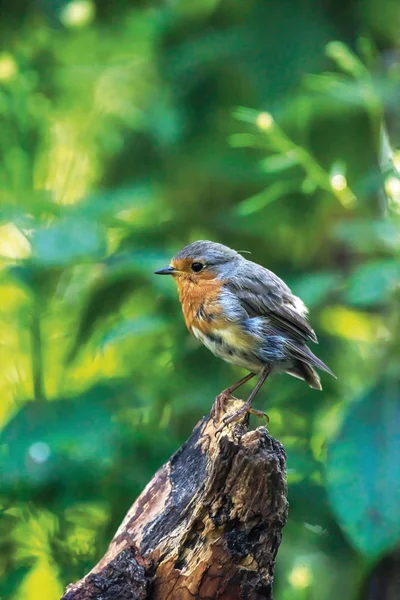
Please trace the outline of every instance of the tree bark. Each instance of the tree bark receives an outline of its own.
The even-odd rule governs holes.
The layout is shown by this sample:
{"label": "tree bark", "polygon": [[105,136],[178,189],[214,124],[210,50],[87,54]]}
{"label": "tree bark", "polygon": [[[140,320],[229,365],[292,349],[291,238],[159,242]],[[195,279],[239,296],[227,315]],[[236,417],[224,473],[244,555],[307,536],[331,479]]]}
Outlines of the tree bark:
{"label": "tree bark", "polygon": [[[91,572],[77,583],[69,585],[62,600],[109,600],[113,599],[136,600],[203,600],[222,599],[271,600],[275,561],[287,515],[286,461],[283,447],[262,427],[248,432],[246,418],[227,426],[221,433],[216,433],[220,423],[214,424],[212,417],[205,417],[197,424],[188,440],[155,475],[128,512],[104,556]],[[232,412],[242,405],[242,401],[232,400],[227,407],[227,412]]]}

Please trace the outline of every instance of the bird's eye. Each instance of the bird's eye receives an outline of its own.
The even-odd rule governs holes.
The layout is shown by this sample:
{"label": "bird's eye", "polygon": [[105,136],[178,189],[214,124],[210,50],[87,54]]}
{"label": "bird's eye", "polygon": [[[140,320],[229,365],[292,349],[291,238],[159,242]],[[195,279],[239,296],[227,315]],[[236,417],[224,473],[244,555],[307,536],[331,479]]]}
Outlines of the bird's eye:
{"label": "bird's eye", "polygon": [[199,272],[203,269],[204,265],[202,263],[198,262],[193,262],[191,266],[192,270],[193,271],[197,273]]}

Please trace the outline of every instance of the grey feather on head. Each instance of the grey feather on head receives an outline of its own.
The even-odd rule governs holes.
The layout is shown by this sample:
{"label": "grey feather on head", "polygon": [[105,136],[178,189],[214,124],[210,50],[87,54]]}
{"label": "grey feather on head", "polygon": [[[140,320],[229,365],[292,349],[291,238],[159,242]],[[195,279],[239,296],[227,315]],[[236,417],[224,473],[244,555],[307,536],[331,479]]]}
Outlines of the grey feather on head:
{"label": "grey feather on head", "polygon": [[243,260],[243,257],[236,251],[222,244],[206,240],[200,240],[186,246],[177,253],[174,258],[178,260],[180,259],[191,258],[197,260],[202,260],[208,266],[212,266],[226,263],[226,262]]}

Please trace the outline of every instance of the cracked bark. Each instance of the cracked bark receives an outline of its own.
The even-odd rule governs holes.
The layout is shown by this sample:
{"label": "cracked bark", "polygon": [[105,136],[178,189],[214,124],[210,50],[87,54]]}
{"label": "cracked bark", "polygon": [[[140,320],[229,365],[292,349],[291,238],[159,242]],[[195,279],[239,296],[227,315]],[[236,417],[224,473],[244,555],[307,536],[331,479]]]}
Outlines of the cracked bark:
{"label": "cracked bark", "polygon": [[[69,585],[61,600],[109,600],[113,599],[136,600],[148,599],[157,600],[236,600],[271,600],[275,561],[287,515],[286,463],[284,449],[262,426],[252,432],[247,430],[246,420],[231,424],[216,436],[217,428],[210,417],[205,417],[197,424],[188,440],[155,475],[128,512],[104,556],[91,572],[77,583]],[[242,401],[232,400],[227,407],[227,412],[232,412],[242,405]]]}

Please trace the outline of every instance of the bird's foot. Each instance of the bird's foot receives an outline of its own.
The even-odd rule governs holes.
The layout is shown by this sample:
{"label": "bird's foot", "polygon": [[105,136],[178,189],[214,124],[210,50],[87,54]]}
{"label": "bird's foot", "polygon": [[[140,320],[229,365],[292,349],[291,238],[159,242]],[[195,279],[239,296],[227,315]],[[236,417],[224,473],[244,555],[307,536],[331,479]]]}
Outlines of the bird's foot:
{"label": "bird's foot", "polygon": [[231,423],[241,420],[246,414],[251,414],[256,416],[260,418],[266,418],[269,423],[269,418],[267,413],[253,408],[246,402],[242,407],[233,413],[226,416],[222,419],[222,424],[219,428],[216,433],[220,433],[225,427]]}
{"label": "bird's foot", "polygon": [[238,400],[232,394],[228,387],[228,389],[224,390],[219,394],[217,396],[211,410],[211,415],[213,418],[214,427],[219,423],[221,419],[221,415],[224,413],[225,409],[226,402],[229,400]]}

